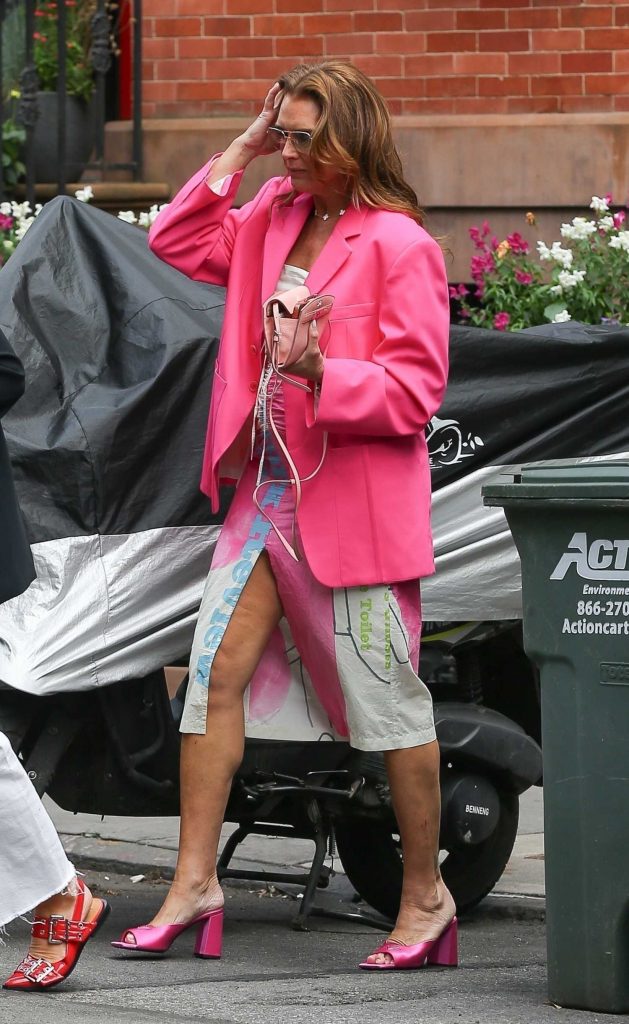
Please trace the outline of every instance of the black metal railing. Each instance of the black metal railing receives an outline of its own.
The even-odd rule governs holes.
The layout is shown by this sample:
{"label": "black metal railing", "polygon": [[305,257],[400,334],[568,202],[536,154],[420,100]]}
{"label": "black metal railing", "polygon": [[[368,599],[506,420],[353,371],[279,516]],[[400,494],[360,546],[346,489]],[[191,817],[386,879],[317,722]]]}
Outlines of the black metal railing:
{"label": "black metal railing", "polygon": [[[68,51],[68,10],[85,4],[85,0],[46,0],[44,14],[37,0],[0,0],[0,126],[4,126],[7,115],[24,128],[25,199],[34,206],[37,186],[43,179],[36,175],[35,128],[41,116],[42,83],[37,65],[35,47],[46,38],[38,31],[38,18],[46,17],[53,30],[50,36],[53,42],[56,33],[56,67],[54,71],[56,101],[56,162],[46,177],[47,183],[55,185],[57,194],[65,194],[68,181],[68,121],[66,100],[69,95],[69,60],[73,60],[73,51]],[[115,90],[118,26],[114,12],[119,12],[119,5],[108,0],[92,0],[90,5],[89,34],[86,56],[91,83],[88,110],[91,143],[91,152],[82,167],[105,174],[109,171],[131,171],[134,181],[142,180],[142,0],[127,0],[129,7],[124,29],[131,34],[125,52],[131,63],[131,96],[132,120],[131,160],[122,162],[106,162],[105,157],[105,129],[111,96]],[[6,59],[7,43],[6,36],[9,20],[11,24],[10,44],[21,43],[23,60],[16,82],[11,83],[7,76]],[[5,198],[5,172],[0,159],[0,197]]]}

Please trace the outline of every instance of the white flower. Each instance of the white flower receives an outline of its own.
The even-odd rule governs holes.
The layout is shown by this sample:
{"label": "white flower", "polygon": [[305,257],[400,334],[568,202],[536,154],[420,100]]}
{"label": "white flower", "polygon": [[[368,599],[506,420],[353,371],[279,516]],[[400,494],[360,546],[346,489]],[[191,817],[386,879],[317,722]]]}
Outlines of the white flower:
{"label": "white flower", "polygon": [[0,205],[0,213],[4,216],[11,216],[13,211],[12,212],[12,207],[10,202],[2,202]]}
{"label": "white flower", "polygon": [[75,191],[75,196],[78,201],[83,202],[89,202],[94,196],[94,191],[90,185],[87,185],[83,188],[79,189]]}
{"label": "white flower", "polygon": [[554,323],[560,323],[570,321],[571,317],[567,309],[564,309],[555,314],[552,321]]}
{"label": "white flower", "polygon": [[149,228],[153,223],[161,211],[166,208],[169,204],[163,204],[161,205],[153,204],[148,212],[141,212],[137,221],[139,225],[144,228]]}
{"label": "white flower", "polygon": [[137,223],[137,219],[136,214],[132,211],[120,211],[117,216],[120,219],[130,224],[134,224]]}
{"label": "white flower", "polygon": [[160,205],[154,204],[150,209],[149,214],[151,225],[159,214],[171,204],[166,203]]}
{"label": "white flower", "polygon": [[620,230],[617,235],[611,237],[608,244],[610,248],[623,249],[629,253],[629,230]]}
{"label": "white flower", "polygon": [[32,211],[29,202],[18,203],[14,201],[12,203],[12,209],[13,215],[17,218],[27,218],[32,216]]}
{"label": "white flower", "polygon": [[573,254],[571,250],[562,248],[561,244],[557,241],[554,241],[550,249],[542,242],[537,243],[538,252],[541,260],[552,260],[567,268],[572,265],[573,258]]}
{"label": "white flower", "polygon": [[615,227],[614,220],[612,216],[605,216],[600,218],[598,222],[598,228],[606,231],[611,230]]}
{"label": "white flower", "polygon": [[21,219],[21,220],[15,231],[15,237],[17,241],[22,240],[28,229],[34,221],[34,216],[29,217]]}
{"label": "white flower", "polygon": [[559,296],[563,294],[563,288],[561,284],[557,284],[549,288],[550,293],[554,296]]}
{"label": "white flower", "polygon": [[581,217],[575,217],[570,224],[565,223],[561,225],[561,233],[562,237],[574,240],[581,240],[587,238],[597,230],[597,225],[595,221],[589,221]]}
{"label": "white flower", "polygon": [[577,270],[571,273],[569,270],[561,270],[558,275],[558,281],[562,288],[566,288],[568,289],[583,281],[586,275],[586,270]]}
{"label": "white flower", "polygon": [[604,213],[608,211],[609,205],[606,199],[593,196],[590,205],[591,209],[598,213]]}

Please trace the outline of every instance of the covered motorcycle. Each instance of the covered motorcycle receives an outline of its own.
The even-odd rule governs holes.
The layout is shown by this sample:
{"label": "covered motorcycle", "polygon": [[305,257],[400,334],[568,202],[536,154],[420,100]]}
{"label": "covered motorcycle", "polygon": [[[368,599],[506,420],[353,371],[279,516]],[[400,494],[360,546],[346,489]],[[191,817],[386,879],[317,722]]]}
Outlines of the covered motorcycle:
{"label": "covered motorcycle", "polygon": [[[56,743],[56,762],[31,719],[18,727],[0,702],[0,726],[14,733],[26,756],[42,748],[40,787],[71,808],[124,813],[176,813],[176,742],[169,702],[145,695],[165,666],[186,658],[211,554],[230,494],[216,518],[198,489],[210,385],[223,312],[223,290],[190,281],[149,253],[144,232],[76,201],[59,197],[45,207],[0,275],[0,325],[26,367],[27,393],[4,422],[18,488],[39,575],[27,592],[0,608],[0,682],[7,693],[75,699],[74,710],[97,690],[108,738],[90,752],[100,765],[88,783],[72,775],[78,738]],[[522,461],[582,457],[623,458],[629,450],[623,409],[629,380],[629,330],[565,326],[538,334],[509,334],[454,327],[451,336],[451,377],[444,404],[427,429],[434,489],[433,521],[438,574],[422,584],[425,636],[422,670],[436,697],[436,722],[445,765],[443,833],[453,870],[469,875],[471,850],[478,883],[466,903],[479,899],[501,873],[516,835],[518,794],[540,778],[535,689],[511,636],[521,611],[518,560],[501,510],[483,509],[479,489],[488,478]],[[291,770],[299,775],[307,762],[328,772],[347,763],[347,750],[330,728],[300,660],[290,657],[291,678],[278,701],[249,699],[247,731],[254,772],[279,770],[265,743],[292,750]],[[365,892],[365,845],[344,817],[335,823],[341,854],[354,884]],[[394,826],[377,818],[382,808],[368,798],[360,810],[374,850],[374,821],[381,830],[381,857],[398,856]],[[382,767],[369,758],[351,762],[353,771],[383,789]],[[141,798],[111,782],[110,763],[140,788]],[[253,792],[245,763],[248,807],[259,810],[262,791]],[[370,902],[391,912],[392,900],[371,889]],[[266,679],[253,680],[249,698],[265,693]],[[233,819],[243,821],[243,805],[234,797]],[[521,687],[507,677],[516,659]],[[379,862],[377,873],[395,879]]]}

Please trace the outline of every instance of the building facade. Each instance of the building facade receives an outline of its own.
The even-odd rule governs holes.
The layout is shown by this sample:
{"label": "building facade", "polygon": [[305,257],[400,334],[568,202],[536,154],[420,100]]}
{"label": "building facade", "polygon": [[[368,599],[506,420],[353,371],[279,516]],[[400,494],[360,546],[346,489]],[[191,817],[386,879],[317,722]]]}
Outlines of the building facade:
{"label": "building facade", "polygon": [[[176,187],[212,152],[222,147],[257,113],[270,83],[287,67],[328,57],[349,58],[370,75],[388,100],[408,177],[428,210],[431,229],[451,239],[453,279],[465,280],[468,255],[467,226],[488,218],[498,234],[522,229],[525,212],[536,211],[539,237],[551,238],[561,220],[587,205],[592,194],[612,193],[623,204],[628,193],[627,160],[629,137],[629,3],[600,0],[362,0],[362,10],[349,0],[145,0],[143,74],[146,175]],[[279,165],[268,160],[256,162],[242,188],[244,199]],[[125,146],[124,125],[113,125],[109,144],[116,154]]]}

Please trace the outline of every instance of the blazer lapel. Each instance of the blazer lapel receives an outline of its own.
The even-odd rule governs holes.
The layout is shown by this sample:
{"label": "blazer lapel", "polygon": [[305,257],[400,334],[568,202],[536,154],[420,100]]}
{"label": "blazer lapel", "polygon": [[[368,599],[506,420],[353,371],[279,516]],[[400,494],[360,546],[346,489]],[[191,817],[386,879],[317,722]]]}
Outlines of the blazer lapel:
{"label": "blazer lapel", "polygon": [[340,218],[327,242],[312,267],[306,283],[312,294],[319,294],[323,292],[328,283],[343,265],[352,253],[352,247],[348,240],[361,233],[366,212],[365,208],[358,208],[350,207],[344,215]]}
{"label": "blazer lapel", "polygon": [[[290,207],[275,206],[272,210],[270,224],[265,237],[263,265],[261,303],[274,293],[282,268],[312,209],[312,196],[304,193],[296,198]],[[357,209],[351,206],[338,222],[310,271],[306,284],[312,294],[321,293],[327,284],[343,265],[351,254],[352,248],[348,240],[361,233],[367,210],[363,207]]]}
{"label": "blazer lapel", "polygon": [[309,195],[304,194],[297,197],[291,206],[283,207],[277,205],[272,208],[270,224],[265,237],[263,261],[261,304],[275,292],[282,268],[312,209],[312,201]]}

